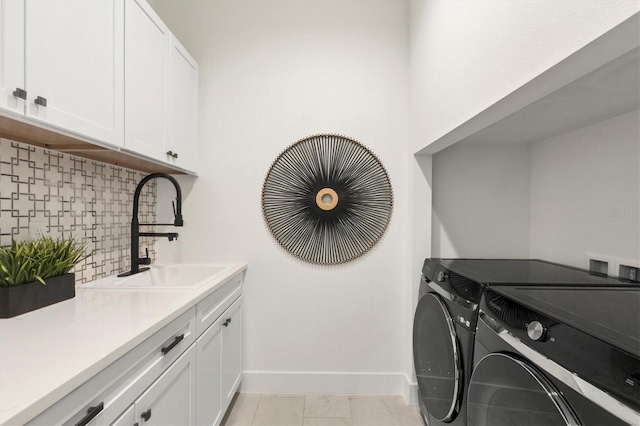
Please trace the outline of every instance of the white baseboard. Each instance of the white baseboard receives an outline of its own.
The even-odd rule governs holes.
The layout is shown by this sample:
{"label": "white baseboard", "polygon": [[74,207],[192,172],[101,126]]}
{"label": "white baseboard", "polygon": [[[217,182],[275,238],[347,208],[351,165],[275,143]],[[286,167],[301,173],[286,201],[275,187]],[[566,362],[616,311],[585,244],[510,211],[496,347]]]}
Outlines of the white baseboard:
{"label": "white baseboard", "polygon": [[418,394],[418,387],[417,383],[412,383],[407,376],[404,376],[404,390],[403,394],[408,405],[415,406],[419,405]]}
{"label": "white baseboard", "polygon": [[[289,372],[267,371],[244,371],[241,391],[251,393],[270,393],[291,394],[310,393],[333,394],[358,394],[381,395],[402,395],[410,402],[413,394],[418,394],[413,388],[418,386],[410,384],[404,373],[347,373],[325,372]],[[417,404],[417,395],[415,399]]]}

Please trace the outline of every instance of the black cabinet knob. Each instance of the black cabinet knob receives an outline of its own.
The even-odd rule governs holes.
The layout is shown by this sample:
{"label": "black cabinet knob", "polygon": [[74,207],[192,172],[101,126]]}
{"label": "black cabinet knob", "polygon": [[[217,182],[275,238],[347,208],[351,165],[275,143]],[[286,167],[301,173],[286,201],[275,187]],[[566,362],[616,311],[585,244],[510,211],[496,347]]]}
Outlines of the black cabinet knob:
{"label": "black cabinet knob", "polygon": [[147,421],[151,418],[151,409],[148,409],[141,414],[141,418],[146,422]]}
{"label": "black cabinet knob", "polygon": [[228,327],[228,326],[231,322],[231,318],[226,319],[223,323],[223,326]]}
{"label": "black cabinet knob", "polygon": [[13,96],[26,100],[27,98],[27,92],[24,90],[20,88],[16,88],[15,92],[14,90],[13,92]]}
{"label": "black cabinet knob", "polygon": [[173,151],[170,150],[166,152],[167,156],[173,157],[174,153],[173,155]]}
{"label": "black cabinet knob", "polygon": [[177,159],[178,158],[178,154],[176,153],[174,153],[173,156],[174,159]]}
{"label": "black cabinet knob", "polygon": [[47,106],[47,99],[40,96],[38,96],[34,101],[35,104],[45,107]]}

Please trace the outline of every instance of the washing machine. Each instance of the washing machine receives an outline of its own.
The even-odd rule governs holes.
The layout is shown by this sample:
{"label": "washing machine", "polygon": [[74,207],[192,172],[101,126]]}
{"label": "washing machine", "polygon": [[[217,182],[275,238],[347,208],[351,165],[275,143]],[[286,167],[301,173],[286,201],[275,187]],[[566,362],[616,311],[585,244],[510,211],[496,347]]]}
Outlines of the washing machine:
{"label": "washing machine", "polygon": [[452,271],[444,266],[437,260],[427,259],[424,264],[417,306],[414,319],[413,339],[414,364],[419,389],[418,394],[421,414],[426,424],[433,425],[442,423],[466,425],[466,388],[471,373],[474,336],[477,318],[476,312],[482,292],[482,285]]}
{"label": "washing machine", "polygon": [[542,426],[555,425],[640,425],[640,289],[627,287],[526,286],[492,286],[484,291],[480,305],[474,350],[474,365],[467,396],[467,421],[470,426],[531,425]]}
{"label": "washing machine", "polygon": [[562,285],[602,287],[625,286],[637,288],[638,284],[592,274],[584,270],[541,260],[519,259],[436,259],[426,259],[423,266],[413,330],[413,345],[414,363],[418,386],[418,395],[421,414],[425,422],[431,426],[439,424],[467,425],[466,405],[467,391],[473,367],[475,333],[478,316],[478,308],[484,289],[493,286],[529,285],[534,286]]}

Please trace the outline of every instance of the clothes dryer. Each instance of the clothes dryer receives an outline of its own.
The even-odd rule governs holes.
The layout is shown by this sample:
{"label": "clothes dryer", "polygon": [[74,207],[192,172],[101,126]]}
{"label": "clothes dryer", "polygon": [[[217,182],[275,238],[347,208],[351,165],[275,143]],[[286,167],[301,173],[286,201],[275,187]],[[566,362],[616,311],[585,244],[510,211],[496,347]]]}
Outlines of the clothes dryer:
{"label": "clothes dryer", "polygon": [[640,425],[640,289],[593,287],[583,288],[559,286],[544,287],[516,286],[512,287],[493,287],[485,291],[480,307],[476,338],[473,373],[469,384],[467,418],[469,426],[533,425],[542,426],[591,425],[595,426]]}

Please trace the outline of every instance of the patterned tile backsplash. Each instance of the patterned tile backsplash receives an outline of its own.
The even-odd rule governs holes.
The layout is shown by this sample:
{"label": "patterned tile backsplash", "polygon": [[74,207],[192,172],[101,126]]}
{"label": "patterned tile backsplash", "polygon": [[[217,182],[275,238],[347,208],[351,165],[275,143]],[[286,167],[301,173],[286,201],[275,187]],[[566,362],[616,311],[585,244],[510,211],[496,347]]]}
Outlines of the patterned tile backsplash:
{"label": "patterned tile backsplash", "polygon": [[[73,237],[86,244],[89,257],[75,268],[77,283],[84,283],[127,270],[130,265],[130,224],[132,212],[133,195],[137,184],[144,177],[144,173],[7,140],[0,138],[0,245],[11,244],[12,239],[19,240],[29,239],[29,225],[45,228],[51,237]],[[156,184],[153,179],[145,186],[140,199],[140,223],[155,223]],[[147,248],[151,259],[155,259],[155,239],[143,238],[141,242],[141,253]]]}

